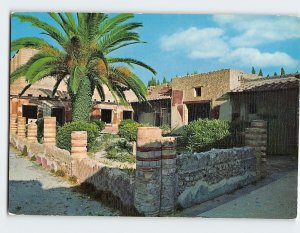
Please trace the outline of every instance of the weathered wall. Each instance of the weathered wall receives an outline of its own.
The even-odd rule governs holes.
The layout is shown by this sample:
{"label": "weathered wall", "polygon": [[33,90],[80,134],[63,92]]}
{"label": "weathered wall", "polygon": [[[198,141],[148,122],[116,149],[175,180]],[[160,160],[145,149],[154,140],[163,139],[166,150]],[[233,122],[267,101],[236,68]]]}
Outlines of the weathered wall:
{"label": "weathered wall", "polygon": [[242,147],[244,148],[221,149],[214,149],[207,152],[192,154],[182,154],[177,157],[177,169],[178,183],[176,197],[177,195],[177,204],[182,207],[185,208],[204,202],[213,198],[232,191],[236,189],[240,186],[246,185],[256,180],[256,160],[253,149],[249,147]]}
{"label": "weathered wall", "polygon": [[80,182],[87,182],[94,185],[97,190],[102,191],[106,191],[111,192],[115,196],[119,198],[124,205],[131,207],[134,205],[134,179],[133,175],[130,175],[116,168],[111,168],[107,167],[100,163],[91,159],[87,158],[80,161],[75,159],[73,162],[73,172],[72,174],[78,178]]}
{"label": "weathered wall", "polygon": [[[248,74],[238,70],[228,69],[219,70],[211,72],[176,78],[172,80],[172,97],[171,120],[171,128],[178,128],[188,123],[188,110],[186,104],[193,103],[200,103],[206,101],[210,101],[211,105],[212,112],[216,107],[220,106],[220,111],[217,118],[225,120],[231,120],[231,104],[227,101],[219,98],[224,95],[230,90],[235,88],[239,86],[243,77],[248,77]],[[201,96],[195,96],[195,87],[201,87]],[[215,115],[210,117],[216,117]],[[213,111],[211,114],[213,115]]]}
{"label": "weathered wall", "polygon": [[64,172],[68,177],[75,176],[79,182],[87,182],[94,185],[98,191],[102,191],[111,192],[114,196],[118,197],[124,206],[133,207],[134,205],[134,174],[128,174],[116,168],[110,168],[94,160],[87,158],[80,160],[73,159],[70,154],[70,152],[56,147],[57,146],[46,146],[42,144],[28,142],[26,138],[21,138],[14,134],[10,134],[10,143],[22,152],[26,145],[27,148],[28,156],[36,158],[36,162],[45,168],[45,169],[57,171],[59,170]]}

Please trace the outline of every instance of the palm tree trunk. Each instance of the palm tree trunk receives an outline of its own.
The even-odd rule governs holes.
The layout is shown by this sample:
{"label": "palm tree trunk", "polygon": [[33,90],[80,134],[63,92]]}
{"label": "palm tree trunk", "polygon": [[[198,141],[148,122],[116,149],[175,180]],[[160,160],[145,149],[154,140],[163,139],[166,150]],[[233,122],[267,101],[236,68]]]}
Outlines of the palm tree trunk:
{"label": "palm tree trunk", "polygon": [[[90,114],[92,106],[92,92],[91,83],[89,79],[87,78],[82,78],[80,85],[76,94],[70,94],[71,98],[72,106],[72,121],[89,121],[90,119]],[[69,89],[69,93],[71,93],[70,88]]]}

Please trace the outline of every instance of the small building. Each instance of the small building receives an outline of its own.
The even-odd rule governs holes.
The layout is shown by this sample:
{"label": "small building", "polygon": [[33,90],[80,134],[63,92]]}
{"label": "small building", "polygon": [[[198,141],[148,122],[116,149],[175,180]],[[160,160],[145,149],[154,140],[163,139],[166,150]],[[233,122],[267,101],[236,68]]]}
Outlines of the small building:
{"label": "small building", "polygon": [[[47,116],[56,116],[58,122],[62,125],[66,122],[71,121],[72,117],[71,100],[67,90],[67,86],[65,82],[61,82],[55,96],[51,97],[53,87],[55,84],[55,79],[52,77],[47,77],[32,85],[32,86],[22,93],[22,91],[28,84],[25,79],[25,77],[21,77],[12,84],[10,86],[10,114],[16,114],[20,116],[26,117],[27,122],[29,121],[35,121],[38,117]],[[102,102],[96,90],[93,96],[93,108],[91,112],[91,118],[101,120],[107,123],[105,128],[109,132],[116,132],[118,129],[118,125],[121,120],[131,118],[133,117],[133,110],[130,105],[126,106],[117,104],[106,86],[103,87],[105,93],[106,99]],[[20,50],[10,59],[10,71],[11,73],[26,62],[39,51],[34,49],[25,48]],[[127,95],[132,99],[133,92],[127,90]]]}
{"label": "small building", "polygon": [[143,123],[147,123],[151,125],[156,126],[171,125],[171,102],[172,90],[169,84],[164,84],[156,86],[152,86],[148,88],[148,93],[147,98],[148,102],[138,102],[137,98],[131,100],[131,105],[134,111],[134,120]]}
{"label": "small building", "polygon": [[273,77],[268,77],[253,79],[243,79],[242,84],[238,87],[230,91],[227,95],[227,99],[230,100],[232,107],[232,118],[235,120],[249,121],[257,119],[266,120],[268,123],[268,136],[267,155],[298,155],[298,139],[299,117],[299,74],[295,74],[293,75],[289,75]]}

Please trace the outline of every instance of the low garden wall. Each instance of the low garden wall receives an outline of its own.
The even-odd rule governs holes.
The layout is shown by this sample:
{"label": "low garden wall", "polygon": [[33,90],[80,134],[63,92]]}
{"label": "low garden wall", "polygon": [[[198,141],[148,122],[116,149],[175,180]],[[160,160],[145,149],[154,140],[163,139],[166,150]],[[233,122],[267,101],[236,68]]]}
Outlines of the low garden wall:
{"label": "low garden wall", "polygon": [[[88,157],[86,151],[87,139],[85,131],[73,131],[71,152],[58,148],[53,144],[40,144],[34,139],[29,141],[24,135],[23,131],[10,134],[10,143],[21,151],[25,151],[31,157],[35,157],[37,162],[47,169],[56,171],[60,170],[70,177],[76,177],[79,182],[92,184],[97,191],[108,192],[119,199],[122,205],[136,210],[146,216],[161,216],[170,215],[177,207],[186,208],[206,201],[221,195],[231,192],[240,187],[248,184],[261,178],[262,171],[267,167],[261,165],[264,148],[257,141],[261,136],[258,131],[254,133],[250,130],[247,137],[248,141],[257,147],[246,147],[226,149],[215,149],[200,153],[188,153],[176,154],[176,137],[162,137],[161,129],[154,127],[139,127],[137,135],[137,142],[136,169],[135,173],[128,173],[116,168],[112,168]],[[255,122],[252,127],[265,126],[265,123]],[[57,131],[49,129],[52,139]],[[50,129],[56,124],[49,124]],[[19,124],[22,131],[24,125]],[[263,143],[267,142],[265,135]]]}
{"label": "low garden wall", "polygon": [[242,147],[244,148],[220,149],[214,149],[206,152],[190,154],[182,154],[177,156],[177,190],[176,194],[177,203],[180,207],[185,208],[204,202],[213,198],[230,192],[238,188],[238,187],[246,185],[256,180],[256,159],[254,153],[254,149],[249,147]]}

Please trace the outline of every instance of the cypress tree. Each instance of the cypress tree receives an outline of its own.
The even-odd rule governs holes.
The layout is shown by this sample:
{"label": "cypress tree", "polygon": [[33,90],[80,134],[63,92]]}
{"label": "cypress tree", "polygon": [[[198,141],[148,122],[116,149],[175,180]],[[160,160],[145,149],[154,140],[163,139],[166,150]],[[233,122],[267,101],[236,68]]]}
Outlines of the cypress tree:
{"label": "cypress tree", "polygon": [[262,69],[260,69],[259,72],[258,76],[263,76]]}
{"label": "cypress tree", "polygon": [[165,77],[163,79],[163,83],[162,81],[163,84],[167,83],[167,81]]}
{"label": "cypress tree", "polygon": [[255,68],[252,66],[252,74],[256,74]]}
{"label": "cypress tree", "polygon": [[282,66],[280,75],[285,75],[285,71],[283,67]]}
{"label": "cypress tree", "polygon": [[274,72],[274,76],[277,76],[277,74],[278,73]]}

